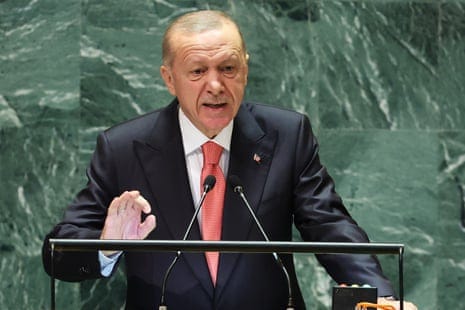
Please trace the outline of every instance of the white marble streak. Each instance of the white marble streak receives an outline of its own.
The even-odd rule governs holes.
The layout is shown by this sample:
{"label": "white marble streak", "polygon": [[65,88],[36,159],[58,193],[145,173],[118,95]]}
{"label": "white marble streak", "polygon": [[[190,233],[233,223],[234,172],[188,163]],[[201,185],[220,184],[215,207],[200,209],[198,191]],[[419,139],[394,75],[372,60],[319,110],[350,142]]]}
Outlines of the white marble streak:
{"label": "white marble streak", "polygon": [[8,103],[4,97],[4,96],[0,95],[0,129],[13,127],[14,128],[21,128],[23,125],[16,112]]}

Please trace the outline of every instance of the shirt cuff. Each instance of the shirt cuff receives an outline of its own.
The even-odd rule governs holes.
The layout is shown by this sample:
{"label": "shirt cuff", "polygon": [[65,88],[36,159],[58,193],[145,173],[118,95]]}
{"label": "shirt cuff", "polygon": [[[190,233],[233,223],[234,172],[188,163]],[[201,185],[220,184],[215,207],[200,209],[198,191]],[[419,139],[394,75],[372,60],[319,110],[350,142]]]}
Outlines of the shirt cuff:
{"label": "shirt cuff", "polygon": [[121,251],[109,256],[105,256],[102,252],[103,251],[98,251],[98,257],[100,265],[100,272],[103,277],[109,277],[111,274],[113,270],[115,265],[122,253]]}

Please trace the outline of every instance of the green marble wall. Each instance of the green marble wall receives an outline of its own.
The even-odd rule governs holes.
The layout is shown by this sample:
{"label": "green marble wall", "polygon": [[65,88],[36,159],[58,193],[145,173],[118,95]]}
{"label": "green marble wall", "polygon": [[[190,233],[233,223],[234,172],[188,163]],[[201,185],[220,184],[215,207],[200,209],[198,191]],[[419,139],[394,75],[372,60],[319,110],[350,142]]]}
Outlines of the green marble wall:
{"label": "green marble wall", "polygon": [[[85,182],[84,172],[99,131],[115,123],[167,104],[169,97],[158,74],[161,36],[168,20],[181,13],[200,8],[222,9],[230,13],[242,26],[251,57],[250,75],[247,98],[293,108],[308,113],[321,143],[321,156],[337,183],[337,188],[354,217],[369,233],[373,241],[406,243],[405,280],[406,297],[423,309],[457,309],[463,306],[465,270],[465,220],[460,218],[463,211],[465,182],[465,1],[380,1],[241,0],[237,1],[86,0],[2,0],[0,7],[0,309],[47,309],[49,305],[49,281],[41,266],[40,249],[43,236],[61,216],[65,205]],[[120,309],[124,299],[124,277],[121,270],[115,278],[78,284],[60,282],[56,285],[58,309]],[[312,256],[298,254],[297,265],[309,309],[329,309],[329,290],[333,284]],[[397,260],[396,256],[381,256],[383,267],[397,286]]]}

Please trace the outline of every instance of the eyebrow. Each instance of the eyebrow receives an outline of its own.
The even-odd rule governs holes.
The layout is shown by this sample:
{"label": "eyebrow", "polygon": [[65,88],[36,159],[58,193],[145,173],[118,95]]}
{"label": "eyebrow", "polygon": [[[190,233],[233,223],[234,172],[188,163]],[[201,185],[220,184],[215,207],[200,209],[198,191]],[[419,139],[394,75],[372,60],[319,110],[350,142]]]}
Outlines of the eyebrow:
{"label": "eyebrow", "polygon": [[[183,59],[183,62],[191,64],[196,64],[203,65],[208,58],[208,61],[211,57],[204,55],[194,55],[192,56],[188,56]],[[240,62],[240,56],[236,53],[231,53],[228,55],[218,57],[221,58],[218,60],[220,64],[223,63],[229,62],[231,61]]]}

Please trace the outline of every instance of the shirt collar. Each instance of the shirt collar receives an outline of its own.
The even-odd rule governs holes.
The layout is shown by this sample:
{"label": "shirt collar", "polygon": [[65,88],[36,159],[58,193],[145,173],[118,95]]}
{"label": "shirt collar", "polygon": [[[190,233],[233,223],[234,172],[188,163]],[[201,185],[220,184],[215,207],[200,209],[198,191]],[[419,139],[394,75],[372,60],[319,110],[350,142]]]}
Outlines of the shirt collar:
{"label": "shirt collar", "polygon": [[197,129],[187,117],[180,107],[179,110],[179,123],[181,132],[185,155],[186,156],[190,154],[198,149],[205,143],[211,140],[223,147],[226,151],[230,152],[230,147],[232,135],[233,125],[233,120],[224,128],[212,139],[210,139],[206,136],[198,129]]}

